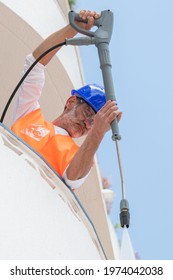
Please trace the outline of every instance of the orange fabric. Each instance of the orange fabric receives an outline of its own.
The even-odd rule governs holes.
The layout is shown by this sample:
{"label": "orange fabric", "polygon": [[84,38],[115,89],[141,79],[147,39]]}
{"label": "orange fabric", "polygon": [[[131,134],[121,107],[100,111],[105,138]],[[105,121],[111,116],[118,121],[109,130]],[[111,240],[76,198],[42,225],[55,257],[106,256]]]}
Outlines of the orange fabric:
{"label": "orange fabric", "polygon": [[75,143],[71,137],[66,135],[55,134],[53,123],[45,121],[40,109],[38,109],[19,119],[13,124],[11,129],[15,133],[25,141],[31,146],[46,159],[51,166],[57,171],[60,176],[62,176],[64,171],[68,165],[79,148]]}

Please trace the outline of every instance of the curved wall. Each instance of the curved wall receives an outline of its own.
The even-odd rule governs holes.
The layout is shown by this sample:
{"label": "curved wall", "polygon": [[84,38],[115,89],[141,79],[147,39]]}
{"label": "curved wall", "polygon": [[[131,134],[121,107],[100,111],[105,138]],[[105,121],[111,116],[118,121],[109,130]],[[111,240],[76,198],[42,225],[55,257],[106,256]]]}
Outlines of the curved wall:
{"label": "curved wall", "polygon": [[64,260],[81,259],[104,259],[106,257],[96,231],[92,223],[76,197],[73,193],[70,188],[65,185],[53,170],[33,151],[5,128],[0,125],[0,167],[1,173],[0,196],[0,222],[1,226],[0,237],[0,259],[60,259]]}

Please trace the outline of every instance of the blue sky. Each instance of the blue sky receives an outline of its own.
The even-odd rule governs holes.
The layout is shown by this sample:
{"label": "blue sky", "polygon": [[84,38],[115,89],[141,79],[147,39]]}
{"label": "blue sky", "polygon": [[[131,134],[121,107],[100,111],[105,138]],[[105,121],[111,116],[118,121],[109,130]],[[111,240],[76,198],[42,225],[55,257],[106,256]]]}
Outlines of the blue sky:
{"label": "blue sky", "polygon": [[[125,0],[114,1],[104,0],[100,1],[78,0],[74,10],[86,9],[99,11],[110,9],[114,14],[114,27],[110,47],[113,77],[116,97],[119,107],[124,112],[119,127],[122,140],[119,142],[125,179],[126,197],[130,205],[131,223],[128,231],[135,251],[139,254],[141,259],[147,259],[162,260],[173,259],[173,244],[172,240],[173,234],[172,212],[173,188],[173,118],[172,114],[173,100],[173,82],[172,78],[173,70],[173,19],[172,15],[173,7],[173,0],[133,0],[129,1]],[[112,184],[111,189],[115,191],[116,195],[110,216],[113,224],[119,223],[119,205],[121,198],[121,185],[115,144],[111,139],[111,132],[108,132],[101,145],[98,152],[98,159],[103,176],[107,176]],[[80,48],[86,83],[94,83],[103,84],[96,46],[88,46]],[[117,231],[120,238],[123,230],[121,229]]]}

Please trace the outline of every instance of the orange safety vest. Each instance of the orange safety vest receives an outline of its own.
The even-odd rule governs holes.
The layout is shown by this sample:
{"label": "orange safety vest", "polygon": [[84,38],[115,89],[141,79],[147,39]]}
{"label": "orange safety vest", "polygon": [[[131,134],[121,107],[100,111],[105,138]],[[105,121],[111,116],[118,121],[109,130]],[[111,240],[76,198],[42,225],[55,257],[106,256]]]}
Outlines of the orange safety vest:
{"label": "orange safety vest", "polygon": [[66,135],[55,134],[55,130],[53,124],[50,122],[45,121],[44,117],[40,109],[37,109],[25,116],[17,120],[13,125],[11,129],[16,134],[24,140],[46,159],[48,162],[58,173],[61,177],[63,175],[64,171],[72,159],[79,148],[71,137]]}

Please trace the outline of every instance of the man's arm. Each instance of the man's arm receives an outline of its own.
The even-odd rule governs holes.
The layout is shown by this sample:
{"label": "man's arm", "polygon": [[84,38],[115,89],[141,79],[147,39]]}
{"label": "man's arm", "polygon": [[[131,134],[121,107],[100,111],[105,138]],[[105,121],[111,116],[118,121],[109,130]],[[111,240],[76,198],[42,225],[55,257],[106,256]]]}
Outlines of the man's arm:
{"label": "man's arm", "polygon": [[[70,38],[74,37],[77,33],[77,31],[70,25],[68,25],[56,32],[51,35],[46,39],[34,50],[33,55],[35,59],[36,59],[47,50],[52,47],[64,41],[65,41],[66,38]],[[88,30],[91,29],[94,23],[94,19],[96,19],[100,17],[100,15],[93,11],[89,11],[84,10],[80,11],[79,16],[84,20],[86,20],[87,18],[88,22],[87,23],[77,22],[78,25],[84,29]],[[49,62],[59,49],[55,49],[39,61],[44,65],[45,65]]]}
{"label": "man's arm", "polygon": [[[18,96],[15,111],[13,117],[13,122],[34,110],[40,107],[38,101],[41,95],[42,89],[44,85],[44,79],[45,81],[44,72],[44,67],[51,59],[59,49],[55,49],[44,57],[39,62],[32,70],[26,78],[24,83],[21,86],[18,91]],[[33,51],[32,55],[27,56],[26,63],[24,69],[24,74],[34,61],[47,50],[52,47],[62,42],[67,38],[74,37],[77,33],[77,31],[73,29],[70,25],[68,25],[56,32],[51,35],[46,39]],[[80,17],[84,20],[88,19],[88,23],[76,23],[80,26],[85,29],[89,29],[93,26],[94,18],[98,18],[100,15],[95,12],[87,11],[84,10],[79,13]]]}
{"label": "man's arm", "polygon": [[[78,33],[69,25],[66,26],[60,30],[52,34],[46,39],[33,51],[33,55],[35,59],[36,59],[46,51],[50,48],[60,43],[65,41],[66,38],[70,38],[75,36]],[[39,62],[44,65],[47,65],[48,63],[57,52],[60,48],[54,50],[41,59]]]}

